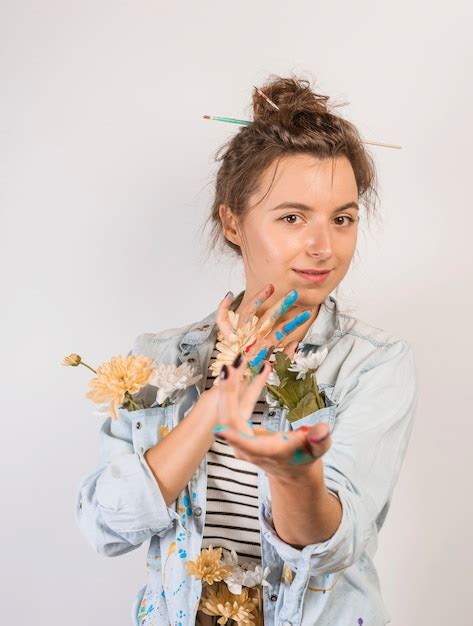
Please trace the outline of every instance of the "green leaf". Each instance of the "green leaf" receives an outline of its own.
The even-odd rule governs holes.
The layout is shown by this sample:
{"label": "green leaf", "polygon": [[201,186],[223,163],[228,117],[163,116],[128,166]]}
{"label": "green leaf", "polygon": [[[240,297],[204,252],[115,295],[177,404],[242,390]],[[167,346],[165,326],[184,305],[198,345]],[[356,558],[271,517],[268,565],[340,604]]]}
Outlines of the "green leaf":
{"label": "green leaf", "polygon": [[284,406],[285,404],[285,398],[284,394],[280,391],[279,387],[270,384],[266,384],[266,387],[271,394]]}
{"label": "green leaf", "polygon": [[300,419],[318,410],[318,407],[316,399],[313,393],[309,392],[301,399],[297,405],[288,412],[287,417],[288,421],[292,422],[298,419]]}

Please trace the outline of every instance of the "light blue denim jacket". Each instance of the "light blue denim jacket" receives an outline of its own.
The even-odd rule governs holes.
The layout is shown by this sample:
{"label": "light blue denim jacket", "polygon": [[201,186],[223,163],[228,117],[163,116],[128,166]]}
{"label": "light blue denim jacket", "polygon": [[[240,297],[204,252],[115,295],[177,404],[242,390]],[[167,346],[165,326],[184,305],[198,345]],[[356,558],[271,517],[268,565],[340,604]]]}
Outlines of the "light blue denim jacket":
{"label": "light blue denim jacket", "polygon": [[[328,295],[301,343],[301,350],[311,350],[327,346],[328,354],[317,372],[319,387],[325,391],[327,406],[291,424],[286,418],[287,409],[266,407],[261,421],[267,429],[285,431],[325,420],[332,434],[332,446],[322,458],[327,489],[339,496],[343,512],[339,527],[329,539],[297,549],[278,537],[272,522],[270,490],[266,474],[258,468],[259,509],[262,565],[270,567],[269,586],[264,588],[264,620],[266,626],[360,626],[382,626],[392,619],[383,601],[373,557],[377,549],[378,535],[386,517],[411,433],[417,401],[417,375],[413,349],[407,342],[339,311],[336,297]],[[76,509],[78,525],[90,544],[103,556],[119,556],[150,540],[147,558],[148,582],[136,595],[132,608],[132,624],[143,626],[194,626],[202,587],[201,582],[186,573],[186,560],[199,557],[206,510],[207,467],[205,455],[185,489],[171,506],[167,506],[154,476],[143,455],[162,438],[161,427],[173,428],[186,416],[204,389],[205,377],[217,331],[215,310],[197,323],[138,336],[129,354],[142,354],[162,362],[178,364],[191,360],[203,376],[199,382],[183,391],[174,405],[131,411],[119,409],[119,420],[105,419],[100,430],[100,459],[98,467],[80,480]],[[241,291],[230,307],[235,310],[245,292]]]}

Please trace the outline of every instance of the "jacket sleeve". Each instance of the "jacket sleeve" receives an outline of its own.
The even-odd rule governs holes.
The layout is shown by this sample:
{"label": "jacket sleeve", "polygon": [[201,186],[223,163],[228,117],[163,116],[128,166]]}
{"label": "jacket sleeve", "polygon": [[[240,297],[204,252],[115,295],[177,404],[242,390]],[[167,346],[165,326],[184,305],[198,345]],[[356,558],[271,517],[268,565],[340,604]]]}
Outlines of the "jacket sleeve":
{"label": "jacket sleeve", "polygon": [[412,348],[406,341],[400,340],[376,351],[380,356],[362,369],[350,389],[340,401],[336,417],[336,425],[332,434],[332,445],[323,457],[325,483],[328,490],[337,495],[342,507],[342,517],[338,528],[330,538],[320,543],[310,544],[299,549],[283,541],[276,533],[271,516],[271,503],[269,499],[262,503],[261,520],[265,536],[292,570],[297,571],[299,567],[307,568],[311,576],[333,573],[347,568],[357,561],[366,548],[372,534],[378,532],[384,522],[398,478],[412,429],[418,394],[416,364]]}
{"label": "jacket sleeve", "polygon": [[[165,534],[172,524],[174,519],[179,517],[173,508],[167,506],[158,483],[144,457],[145,449],[133,450],[131,422],[125,409],[118,409],[119,417],[115,420],[108,416],[99,430],[100,462],[98,468],[84,476],[80,479],[76,502],[76,517],[81,531],[98,553],[107,556],[117,556],[137,548],[154,534],[159,535]],[[146,409],[147,412],[160,409],[157,407]],[[127,355],[134,353],[134,347]],[[138,338],[135,342],[135,348],[138,343]]]}

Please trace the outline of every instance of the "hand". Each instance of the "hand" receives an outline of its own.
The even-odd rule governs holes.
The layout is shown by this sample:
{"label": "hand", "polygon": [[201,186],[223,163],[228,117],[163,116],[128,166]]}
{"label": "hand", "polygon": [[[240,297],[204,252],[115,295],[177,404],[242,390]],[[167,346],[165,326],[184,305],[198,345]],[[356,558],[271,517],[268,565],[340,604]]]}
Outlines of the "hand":
{"label": "hand", "polygon": [[[306,310],[275,326],[276,322],[293,306],[298,296],[297,290],[292,290],[266,311],[257,322],[255,328],[255,338],[252,343],[245,348],[245,355],[251,368],[258,373],[262,360],[269,357],[274,348],[279,346],[297,328],[309,320],[313,314],[311,310]],[[248,325],[248,329],[257,311],[261,306],[274,292],[274,286],[269,284],[255,294],[239,314],[238,330]],[[234,330],[229,317],[229,309],[232,302],[226,297],[220,304],[217,311],[216,321],[219,329],[225,340],[229,340]],[[294,341],[286,344],[284,351],[291,359],[294,355],[298,342]]]}
{"label": "hand", "polygon": [[[299,476],[310,471],[311,466],[331,447],[331,438],[328,424],[318,423],[310,427],[304,426],[294,431],[274,432],[258,426],[253,427],[248,423],[253,413],[254,407],[265,385],[273,365],[264,360],[262,370],[249,383],[242,375],[248,361],[241,355],[239,362],[236,358],[237,367],[223,365],[218,386],[218,416],[220,424],[214,429],[215,435],[223,438],[233,447],[235,457],[246,460],[258,466],[269,474],[282,477]],[[319,442],[311,441],[312,437],[320,440]]]}

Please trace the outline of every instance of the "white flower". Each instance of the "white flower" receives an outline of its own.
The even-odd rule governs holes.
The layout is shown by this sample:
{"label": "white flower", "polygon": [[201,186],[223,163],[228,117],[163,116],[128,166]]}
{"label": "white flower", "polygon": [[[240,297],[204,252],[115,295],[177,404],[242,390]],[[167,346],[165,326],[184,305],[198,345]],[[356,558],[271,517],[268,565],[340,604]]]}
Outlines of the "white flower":
{"label": "white flower", "polygon": [[[275,406],[279,405],[279,401],[268,391],[266,385],[261,392],[260,400],[264,398],[266,403],[270,406]],[[268,376],[267,383],[274,386],[280,386],[280,379],[277,373],[273,368]]]}
{"label": "white flower", "polygon": [[241,594],[243,586],[250,587],[254,587],[259,585],[264,586],[271,586],[266,579],[271,570],[268,566],[264,568],[255,561],[247,561],[238,566],[238,558],[235,551],[231,549],[231,554],[225,552],[222,558],[222,563],[232,566],[233,570],[231,574],[223,579],[227,585],[231,593],[237,594]]}
{"label": "white flower", "polygon": [[294,372],[298,372],[296,380],[303,378],[305,378],[305,374],[310,370],[316,370],[327,356],[328,352],[328,348],[326,347],[316,352],[309,352],[306,356],[303,351],[296,352],[291,365],[287,370]]}
{"label": "white flower", "polygon": [[274,386],[279,386],[280,384],[280,379],[277,373],[274,369],[272,369],[269,374],[267,379],[267,383]]}
{"label": "white flower", "polygon": [[156,402],[160,405],[174,393],[178,390],[183,389],[193,384],[202,378],[202,374],[195,375],[193,366],[186,362],[178,366],[173,364],[167,365],[159,362],[155,362],[153,374],[149,380],[149,384],[158,387]]}

